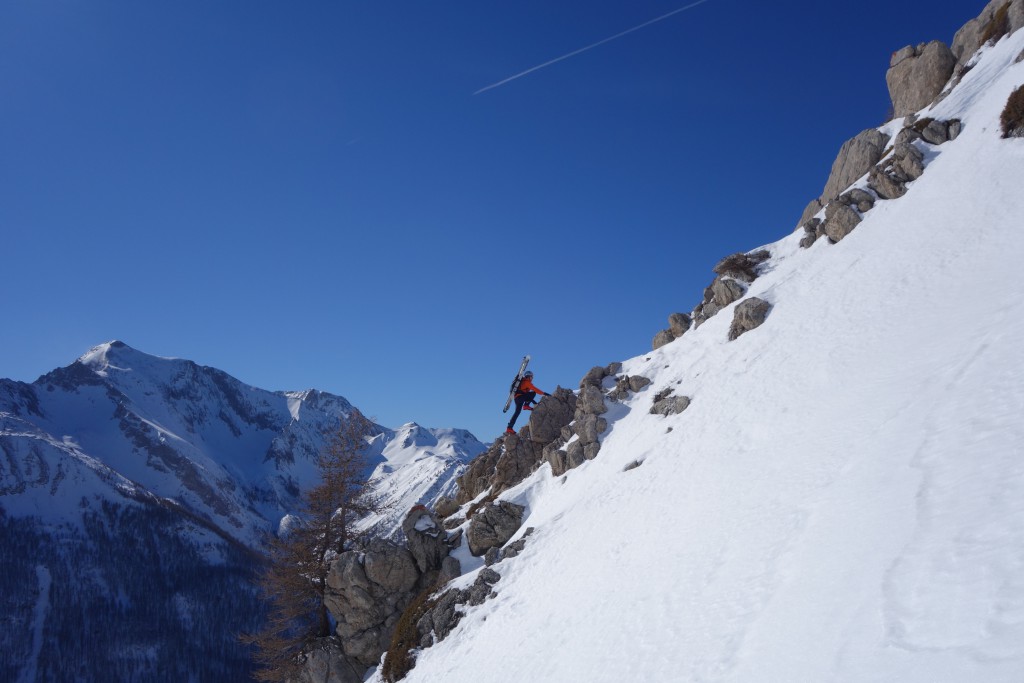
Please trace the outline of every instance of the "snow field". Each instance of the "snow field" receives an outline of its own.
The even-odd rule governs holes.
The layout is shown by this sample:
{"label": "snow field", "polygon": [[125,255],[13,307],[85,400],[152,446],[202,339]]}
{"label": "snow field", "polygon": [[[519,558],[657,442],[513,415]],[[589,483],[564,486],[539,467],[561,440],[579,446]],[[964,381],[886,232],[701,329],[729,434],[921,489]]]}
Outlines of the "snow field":
{"label": "snow field", "polygon": [[[578,681],[797,682],[809,681],[1020,682],[1024,666],[1024,315],[1018,261],[1024,246],[1024,141],[999,139],[997,119],[1009,93],[1024,81],[1024,63],[1012,64],[1024,46],[1024,30],[987,50],[953,93],[926,115],[965,121],[959,139],[928,150],[928,167],[903,199],[880,202],[842,243],[799,250],[797,233],[774,243],[770,269],[749,291],[775,305],[764,326],[726,343],[731,308],[666,347],[625,362],[623,373],[648,375],[654,383],[616,409],[598,458],[556,480],[547,466],[504,497],[529,505],[524,525],[538,528],[519,557],[499,563],[498,597],[470,611],[449,639],[423,652],[408,682]],[[667,418],[647,414],[654,393],[669,386],[694,400],[687,412]]]}

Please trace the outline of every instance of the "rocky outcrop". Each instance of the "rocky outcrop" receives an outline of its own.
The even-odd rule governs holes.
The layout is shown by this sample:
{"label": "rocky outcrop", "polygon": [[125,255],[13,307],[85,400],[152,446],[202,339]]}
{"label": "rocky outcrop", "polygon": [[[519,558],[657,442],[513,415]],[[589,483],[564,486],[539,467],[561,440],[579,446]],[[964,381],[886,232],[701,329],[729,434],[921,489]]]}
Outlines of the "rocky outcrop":
{"label": "rocky outcrop", "polygon": [[688,331],[692,325],[692,320],[689,315],[679,312],[670,314],[668,319],[669,327],[655,335],[652,344],[652,351],[680,337]]}
{"label": "rocky outcrop", "polygon": [[824,233],[834,242],[839,242],[851,232],[862,220],[860,213],[847,204],[836,200],[829,203],[826,209],[826,216],[822,226]]}
{"label": "rocky outcrop", "polygon": [[667,416],[681,413],[689,407],[691,401],[689,397],[683,396],[672,396],[673,392],[673,388],[668,388],[655,395],[653,403],[649,413],[668,417]]}
{"label": "rocky outcrop", "polygon": [[914,145],[907,143],[900,143],[894,148],[893,153],[873,169],[869,175],[868,186],[884,199],[894,199],[903,196],[907,191],[906,185],[921,176],[924,171],[924,156]]}
{"label": "rocky outcrop", "polygon": [[714,281],[705,289],[702,303],[697,306],[693,314],[694,327],[701,325],[724,308],[737,300],[746,293],[747,286],[758,277],[761,264],[771,256],[767,249],[750,253],[738,253],[728,256],[717,263],[713,270],[717,275]]}
{"label": "rocky outcrop", "polygon": [[978,17],[968,22],[955,34],[951,47],[952,54],[962,63],[966,63],[985,41],[997,38],[1014,32],[1024,26],[1024,0],[991,0]]}
{"label": "rocky outcrop", "polygon": [[361,683],[363,679],[364,667],[355,666],[345,658],[339,640],[333,637],[319,639],[303,656],[303,665],[300,675],[295,679],[296,683]]}
{"label": "rocky outcrop", "polygon": [[938,40],[929,43],[906,47],[893,53],[886,79],[896,118],[911,114],[931,104],[941,92],[953,74],[957,59],[951,49]]}
{"label": "rocky outcrop", "polygon": [[414,559],[417,569],[421,575],[435,573],[439,571],[450,550],[447,540],[447,533],[443,528],[439,518],[424,506],[417,506],[406,515],[401,526],[407,540],[408,548]]}
{"label": "rocky outcrop", "polygon": [[757,297],[752,297],[737,305],[734,315],[734,319],[730,328],[728,337],[730,341],[734,340],[745,333],[760,326],[766,319],[771,309],[771,304]]}
{"label": "rocky outcrop", "polygon": [[426,648],[442,641],[452,632],[461,620],[464,613],[460,605],[478,606],[494,595],[494,587],[502,577],[493,569],[486,567],[481,569],[474,583],[467,589],[450,589],[437,598],[428,608],[415,624],[419,635],[419,647]]}
{"label": "rocky outcrop", "polygon": [[410,551],[389,541],[375,540],[362,550],[351,550],[340,555],[332,564],[328,576],[324,602],[337,623],[336,631],[346,660],[365,669],[378,663],[382,654],[387,648],[399,617],[422,587],[415,559]]}
{"label": "rocky outcrop", "polygon": [[821,207],[837,197],[853,183],[864,175],[881,160],[890,139],[888,135],[876,129],[867,129],[843,144],[834,162],[820,200]]}
{"label": "rocky outcrop", "polygon": [[475,556],[483,556],[489,549],[503,546],[518,530],[522,524],[525,507],[505,501],[500,501],[486,506],[474,515],[467,530],[466,535],[470,552]]}
{"label": "rocky outcrop", "polygon": [[305,663],[304,671],[310,681],[341,681],[348,683],[349,678],[317,678],[324,672],[342,671],[357,674],[353,681],[361,681],[367,668],[377,664],[389,645],[402,614],[424,590],[441,585],[462,573],[458,560],[449,556],[450,543],[438,517],[423,506],[416,506],[406,516],[401,526],[408,542],[407,548],[383,539],[377,539],[341,554],[332,563],[328,574],[324,602],[336,622],[337,648],[329,643]]}
{"label": "rocky outcrop", "polygon": [[528,425],[520,430],[520,434],[508,434],[496,440],[492,446],[470,463],[463,475],[456,480],[459,488],[453,504],[461,506],[473,500],[488,490],[493,497],[519,483],[540,466],[544,459],[544,450],[548,445],[561,439],[563,430],[574,418],[577,406],[577,396],[570,390],[558,387],[552,395],[543,398],[532,412],[527,413],[530,417]]}

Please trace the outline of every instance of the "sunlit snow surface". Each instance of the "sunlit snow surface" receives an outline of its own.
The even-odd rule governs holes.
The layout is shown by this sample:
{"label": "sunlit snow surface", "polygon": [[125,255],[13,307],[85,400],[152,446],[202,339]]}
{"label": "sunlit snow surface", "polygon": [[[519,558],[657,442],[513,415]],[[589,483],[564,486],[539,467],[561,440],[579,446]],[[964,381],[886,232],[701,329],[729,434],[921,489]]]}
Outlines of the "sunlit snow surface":
{"label": "sunlit snow surface", "polygon": [[[498,564],[497,597],[470,612],[447,641],[422,652],[408,683],[620,682],[1014,682],[1024,681],[1024,290],[1019,274],[1024,245],[1024,140],[1001,140],[997,120],[1010,92],[1024,82],[1024,63],[1012,63],[1024,47],[1024,30],[988,50],[951,95],[925,115],[964,120],[959,139],[927,150],[927,171],[901,200],[879,202],[856,230],[839,244],[798,249],[801,230],[773,244],[769,269],[749,290],[775,305],[765,325],[727,343],[732,307],[665,347],[627,361],[622,372],[648,376],[654,383],[609,413],[611,425],[597,459],[556,479],[547,466],[504,497],[528,505],[524,527],[537,527],[520,556]],[[668,387],[694,400],[687,412],[668,418],[648,414],[654,393]]]}

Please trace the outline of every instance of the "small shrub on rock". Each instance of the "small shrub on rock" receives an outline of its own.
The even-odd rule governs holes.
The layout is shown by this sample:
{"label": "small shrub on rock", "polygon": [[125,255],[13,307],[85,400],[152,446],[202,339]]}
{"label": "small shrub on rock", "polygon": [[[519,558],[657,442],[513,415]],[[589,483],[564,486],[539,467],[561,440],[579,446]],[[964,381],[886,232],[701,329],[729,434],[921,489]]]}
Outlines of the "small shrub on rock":
{"label": "small shrub on rock", "polygon": [[384,660],[381,672],[384,679],[390,683],[395,683],[405,677],[415,664],[415,656],[414,651],[419,647],[420,636],[417,626],[420,619],[435,606],[436,600],[430,599],[435,587],[430,587],[414,599],[400,617]]}
{"label": "small shrub on rock", "polygon": [[1004,138],[1018,137],[1024,137],[1024,86],[1020,86],[1011,94],[1001,115],[1001,119],[1002,133]]}
{"label": "small shrub on rock", "polygon": [[1010,28],[1009,15],[1010,2],[1007,2],[994,13],[992,18],[986,26],[981,36],[981,44],[983,45],[991,41],[995,42],[1008,33]]}

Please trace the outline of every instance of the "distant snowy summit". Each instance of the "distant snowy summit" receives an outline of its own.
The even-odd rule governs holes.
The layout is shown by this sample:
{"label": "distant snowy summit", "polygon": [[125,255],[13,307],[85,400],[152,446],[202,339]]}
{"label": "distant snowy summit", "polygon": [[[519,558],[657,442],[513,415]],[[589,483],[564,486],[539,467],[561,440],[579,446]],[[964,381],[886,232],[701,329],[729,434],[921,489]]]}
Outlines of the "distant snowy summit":
{"label": "distant snowy summit", "polygon": [[[222,371],[184,359],[153,356],[137,350],[118,340],[95,346],[70,365],[48,373],[31,384],[0,379],[0,498],[0,506],[10,515],[39,517],[52,522],[73,522],[84,511],[107,501],[159,502],[181,511],[248,547],[255,547],[262,532],[275,529],[284,516],[295,509],[300,493],[316,482],[315,458],[337,427],[357,409],[345,398],[316,390],[273,392],[246,385]],[[450,492],[468,460],[484,450],[484,445],[464,429],[427,429],[410,422],[394,431],[376,424],[368,448],[368,475],[393,503],[405,506],[427,503]],[[394,535],[385,518],[367,521],[382,535]]]}

